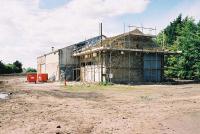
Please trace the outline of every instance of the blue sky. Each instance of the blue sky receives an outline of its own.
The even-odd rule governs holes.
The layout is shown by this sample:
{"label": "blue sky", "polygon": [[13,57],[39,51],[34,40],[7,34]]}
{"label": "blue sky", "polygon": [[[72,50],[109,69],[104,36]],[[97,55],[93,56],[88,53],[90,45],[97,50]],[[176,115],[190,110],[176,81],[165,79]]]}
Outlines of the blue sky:
{"label": "blue sky", "polygon": [[200,18],[200,0],[6,0],[0,0],[0,30],[2,34],[0,37],[0,48],[5,48],[0,50],[0,60],[6,63],[11,63],[16,59],[23,62],[25,68],[31,66],[36,67],[36,57],[48,52],[51,51],[51,47],[53,46],[57,49],[64,47],[83,40],[99,35],[99,23],[103,21],[103,34],[107,36],[112,36],[123,33],[124,29],[123,26],[126,25],[126,32],[129,25],[133,25],[157,28],[157,33],[163,29],[181,13],[185,16],[189,15],[198,21]]}
{"label": "blue sky", "polygon": [[161,16],[165,14],[177,6],[181,1],[179,0],[154,0],[150,1],[150,3],[144,11],[145,12],[143,12],[136,14],[130,14],[122,16],[120,19],[128,21],[131,21],[135,19],[133,18],[135,18],[141,21],[142,23],[142,20],[151,19],[159,19],[159,16]]}
{"label": "blue sky", "polygon": [[57,8],[66,4],[69,0],[40,0],[39,6],[41,7],[39,8],[48,9],[52,9]]}
{"label": "blue sky", "polygon": [[[147,8],[147,10],[149,10],[144,12],[144,14],[148,14],[148,11],[150,11],[151,13],[155,13],[159,11],[160,12],[169,10],[174,7],[175,7],[179,4],[183,2],[185,0],[152,0]],[[52,9],[57,8],[64,5],[68,2],[70,1],[68,0],[40,0],[39,3],[40,1],[39,5],[40,3],[40,8],[48,9]]]}

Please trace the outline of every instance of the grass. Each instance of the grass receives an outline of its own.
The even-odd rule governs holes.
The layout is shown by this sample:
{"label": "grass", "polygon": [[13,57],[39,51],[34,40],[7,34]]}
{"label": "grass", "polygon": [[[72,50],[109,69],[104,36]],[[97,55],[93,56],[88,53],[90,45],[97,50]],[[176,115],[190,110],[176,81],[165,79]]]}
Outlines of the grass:
{"label": "grass", "polygon": [[139,97],[143,100],[149,101],[153,99],[148,96],[141,96]]}
{"label": "grass", "polygon": [[128,91],[138,89],[137,86],[122,85],[108,84],[90,84],[86,83],[88,84],[78,84],[63,86],[65,85],[61,86],[64,90],[77,92],[77,91],[82,92],[87,91],[85,92],[90,91],[105,91],[103,90],[107,91],[111,90],[114,91],[112,90],[121,91]]}

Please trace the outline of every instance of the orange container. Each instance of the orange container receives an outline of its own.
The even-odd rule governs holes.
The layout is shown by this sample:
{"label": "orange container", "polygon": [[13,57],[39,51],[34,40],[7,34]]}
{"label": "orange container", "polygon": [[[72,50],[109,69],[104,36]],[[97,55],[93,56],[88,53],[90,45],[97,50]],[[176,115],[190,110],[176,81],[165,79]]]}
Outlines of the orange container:
{"label": "orange container", "polygon": [[35,73],[28,73],[27,76],[27,81],[30,82],[36,82],[37,80],[37,74]]}
{"label": "orange container", "polygon": [[48,74],[44,73],[40,73],[39,75],[38,73],[38,81],[41,82],[47,82],[48,78]]}

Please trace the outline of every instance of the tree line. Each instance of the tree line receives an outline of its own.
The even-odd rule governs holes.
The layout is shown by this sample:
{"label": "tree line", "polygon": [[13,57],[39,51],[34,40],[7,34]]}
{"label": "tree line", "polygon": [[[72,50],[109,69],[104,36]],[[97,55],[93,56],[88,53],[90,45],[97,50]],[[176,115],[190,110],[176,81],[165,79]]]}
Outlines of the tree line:
{"label": "tree line", "polygon": [[32,68],[30,68],[30,67],[26,69],[24,68],[22,68],[22,63],[17,60],[11,64],[10,63],[8,64],[4,64],[1,60],[0,63],[0,74],[10,74],[15,73],[30,72],[36,72],[36,69]]}
{"label": "tree line", "polygon": [[159,45],[165,49],[167,49],[171,51],[181,51],[181,54],[174,55],[168,56],[165,59],[165,77],[184,79],[199,80],[200,78],[200,21],[196,22],[192,17],[187,17],[183,18],[181,14],[173,21],[163,30],[159,33],[156,40]]}
{"label": "tree line", "polygon": [[23,71],[22,68],[22,63],[17,60],[18,61],[16,61],[11,64],[10,63],[8,64],[4,64],[1,60],[0,63],[0,74],[6,74],[17,73],[21,73]]}

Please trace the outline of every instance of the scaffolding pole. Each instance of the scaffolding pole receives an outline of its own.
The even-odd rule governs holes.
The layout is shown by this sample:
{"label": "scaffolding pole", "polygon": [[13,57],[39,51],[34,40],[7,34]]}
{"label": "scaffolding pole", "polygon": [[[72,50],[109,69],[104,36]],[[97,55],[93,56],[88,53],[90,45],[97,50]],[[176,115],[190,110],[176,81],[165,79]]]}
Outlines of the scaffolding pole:
{"label": "scaffolding pole", "polygon": [[[129,58],[129,64],[128,62],[129,66],[129,84],[130,82],[130,50],[129,52],[129,56],[128,60]],[[130,48],[130,26],[129,28],[129,50]]]}
{"label": "scaffolding pole", "polygon": [[109,75],[109,82],[111,83],[112,82],[111,79],[111,75],[112,71],[111,73],[112,62],[112,58],[111,60],[112,56],[112,52],[110,50],[110,56],[109,60],[110,64]]}
{"label": "scaffolding pole", "polygon": [[[101,84],[103,81],[103,51],[101,51]],[[102,23],[100,23],[100,33],[101,41],[100,39],[101,46],[102,48],[102,34],[103,36],[102,31]]]}

